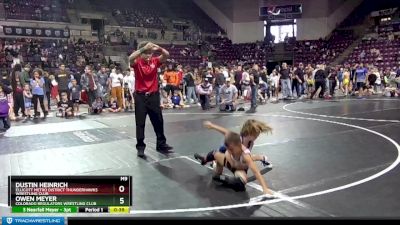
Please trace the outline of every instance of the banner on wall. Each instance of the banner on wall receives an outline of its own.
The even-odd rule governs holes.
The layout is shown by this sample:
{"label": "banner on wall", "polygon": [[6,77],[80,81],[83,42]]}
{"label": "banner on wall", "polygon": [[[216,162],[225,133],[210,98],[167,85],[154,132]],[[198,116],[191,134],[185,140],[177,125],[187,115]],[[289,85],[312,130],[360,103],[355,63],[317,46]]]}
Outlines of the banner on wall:
{"label": "banner on wall", "polygon": [[57,38],[68,38],[70,37],[70,33],[69,29],[62,29],[42,28],[22,27],[7,26],[3,26],[3,31],[5,35],[22,36],[44,37]]}
{"label": "banner on wall", "polygon": [[375,17],[388,16],[394,14],[397,10],[399,8],[395,7],[397,8],[391,8],[377,11],[373,11],[371,14],[371,17]]}
{"label": "banner on wall", "polygon": [[290,5],[272,6],[268,6],[260,7],[259,11],[259,15],[261,19],[266,20],[290,19],[301,18],[302,12],[302,6],[301,4],[298,4],[294,5]]}

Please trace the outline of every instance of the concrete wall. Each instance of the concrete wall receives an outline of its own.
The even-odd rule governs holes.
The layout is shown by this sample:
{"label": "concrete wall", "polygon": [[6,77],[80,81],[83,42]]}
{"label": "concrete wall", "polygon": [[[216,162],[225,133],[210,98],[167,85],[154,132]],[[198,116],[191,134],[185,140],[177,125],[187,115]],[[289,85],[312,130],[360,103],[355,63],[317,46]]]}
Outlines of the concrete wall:
{"label": "concrete wall", "polygon": [[262,21],[257,21],[255,22],[254,22],[233,23],[233,38],[231,39],[233,43],[246,43],[258,41],[262,41],[264,38],[264,22]]}
{"label": "concrete wall", "polygon": [[232,22],[235,23],[252,22],[259,21],[259,4],[258,0],[232,0],[234,5],[234,16]]}
{"label": "concrete wall", "polygon": [[297,40],[312,40],[326,37],[363,1],[361,0],[346,0],[331,13],[323,17],[315,18],[304,18],[297,20],[298,26],[298,31]]}
{"label": "concrete wall", "polygon": [[222,28],[227,32],[227,36],[232,40],[234,39],[234,35],[233,26],[232,20],[230,19],[223,13],[214,5],[212,3],[210,0],[193,0],[195,4],[196,4],[211,18]]}
{"label": "concrete wall", "polygon": [[[221,27],[227,32],[227,36],[231,39],[233,43],[245,43],[259,41],[264,39],[264,28],[263,21],[258,20],[258,0],[193,0],[197,5]],[[228,8],[232,9],[232,12],[227,12]],[[215,1],[222,1],[215,4],[214,6]],[[232,17],[234,20],[233,22]]]}
{"label": "concrete wall", "polygon": [[233,0],[210,0],[210,3],[213,5],[221,12],[230,20],[233,21],[234,13],[234,7]]}

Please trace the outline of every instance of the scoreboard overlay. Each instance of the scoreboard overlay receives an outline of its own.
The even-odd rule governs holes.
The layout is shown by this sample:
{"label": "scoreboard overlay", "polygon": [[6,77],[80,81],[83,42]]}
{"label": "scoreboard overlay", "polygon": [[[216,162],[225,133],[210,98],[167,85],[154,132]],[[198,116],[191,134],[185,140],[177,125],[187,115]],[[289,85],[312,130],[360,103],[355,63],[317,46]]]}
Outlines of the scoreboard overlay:
{"label": "scoreboard overlay", "polygon": [[8,194],[8,204],[11,208],[12,213],[119,213],[129,213],[132,202],[132,193],[131,195],[132,180],[132,176],[8,176],[9,187]]}

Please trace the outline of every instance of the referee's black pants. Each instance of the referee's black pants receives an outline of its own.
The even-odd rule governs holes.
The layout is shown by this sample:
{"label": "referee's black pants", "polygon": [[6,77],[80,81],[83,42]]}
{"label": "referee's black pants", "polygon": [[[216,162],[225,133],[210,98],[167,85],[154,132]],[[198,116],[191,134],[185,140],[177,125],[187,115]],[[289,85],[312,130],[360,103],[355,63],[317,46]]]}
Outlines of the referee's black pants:
{"label": "referee's black pants", "polygon": [[164,134],[164,124],[161,107],[160,106],[160,96],[159,92],[149,94],[141,93],[135,93],[134,100],[135,98],[135,110],[136,132],[136,137],[137,141],[136,148],[139,150],[143,150],[146,148],[146,144],[144,143],[145,135],[145,128],[146,118],[148,114],[152,123],[157,139],[157,148],[163,148],[166,144],[166,138]]}

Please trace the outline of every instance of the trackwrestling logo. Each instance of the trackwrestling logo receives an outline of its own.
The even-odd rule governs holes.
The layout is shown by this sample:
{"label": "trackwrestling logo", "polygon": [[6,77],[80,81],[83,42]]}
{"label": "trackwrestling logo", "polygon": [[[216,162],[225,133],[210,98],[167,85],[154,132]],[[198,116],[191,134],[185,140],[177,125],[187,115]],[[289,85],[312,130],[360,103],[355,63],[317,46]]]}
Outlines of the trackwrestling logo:
{"label": "trackwrestling logo", "polygon": [[3,217],[2,220],[2,224],[15,225],[21,225],[19,224],[28,225],[46,224],[59,225],[64,225],[64,218],[62,217]]}

